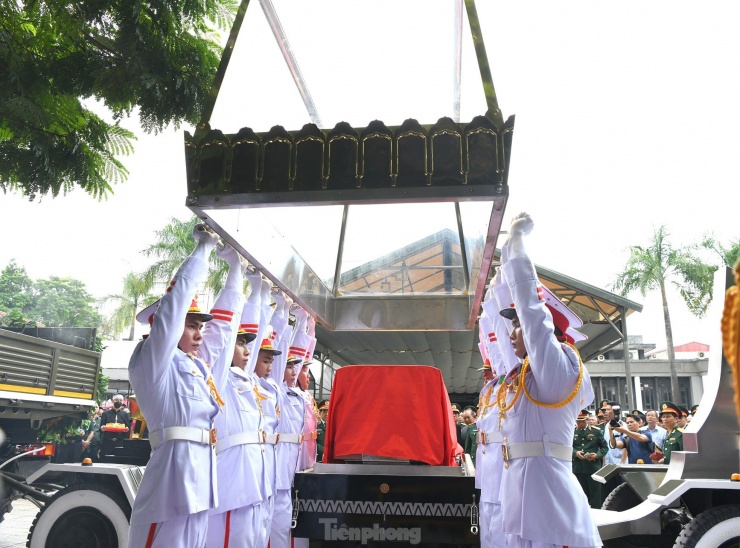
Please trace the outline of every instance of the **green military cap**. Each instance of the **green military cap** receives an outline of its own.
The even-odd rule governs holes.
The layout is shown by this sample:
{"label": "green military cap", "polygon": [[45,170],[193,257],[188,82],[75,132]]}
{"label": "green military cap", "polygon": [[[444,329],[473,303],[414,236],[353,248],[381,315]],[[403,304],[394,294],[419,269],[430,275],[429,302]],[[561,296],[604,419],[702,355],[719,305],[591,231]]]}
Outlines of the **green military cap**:
{"label": "green military cap", "polygon": [[692,406],[691,409],[691,414],[694,415],[695,415],[699,407],[697,403],[696,405]]}
{"label": "green military cap", "polygon": [[632,410],[631,414],[635,416],[642,415],[644,415],[644,412],[640,410],[634,409],[636,410]]}
{"label": "green military cap", "polygon": [[460,413],[461,409],[459,404],[455,403],[452,403],[451,406],[454,414],[455,412]]}
{"label": "green military cap", "polygon": [[680,411],[682,416],[684,417],[688,417],[689,413],[688,408],[684,406],[679,406],[679,411]]}
{"label": "green military cap", "polygon": [[319,411],[327,410],[328,412],[330,400],[329,399],[325,399],[320,401],[318,407]]}
{"label": "green military cap", "polygon": [[601,400],[599,405],[599,409],[603,409],[604,407],[610,403],[610,400],[606,399],[602,400]]}
{"label": "green military cap", "polygon": [[580,421],[588,419],[589,413],[588,409],[582,409],[579,413],[576,419],[576,420]]}
{"label": "green military cap", "polygon": [[604,415],[604,413],[601,407],[597,411],[597,417],[603,417]]}
{"label": "green military cap", "polygon": [[662,401],[660,408],[660,416],[667,413],[674,414],[677,418],[681,416],[681,411],[677,405],[669,401]]}

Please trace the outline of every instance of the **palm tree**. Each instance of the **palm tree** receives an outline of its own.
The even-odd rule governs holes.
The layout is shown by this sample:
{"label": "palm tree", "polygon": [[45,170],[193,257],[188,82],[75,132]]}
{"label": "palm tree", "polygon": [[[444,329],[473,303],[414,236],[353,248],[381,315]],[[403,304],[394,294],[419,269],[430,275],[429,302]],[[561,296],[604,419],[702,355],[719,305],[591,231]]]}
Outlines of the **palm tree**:
{"label": "palm tree", "polygon": [[[148,257],[154,256],[159,259],[144,274],[155,283],[167,284],[181,264],[192,252],[196,244],[192,236],[194,226],[201,220],[194,216],[185,222],[175,218],[170,218],[170,223],[161,230],[156,232],[157,241],[142,252]],[[210,257],[209,274],[204,288],[213,294],[217,293],[223,286],[228,269],[228,265],[213,254]]]}
{"label": "palm tree", "polygon": [[666,292],[666,284],[670,282],[679,289],[681,295],[691,312],[698,317],[703,317],[712,298],[713,276],[717,267],[702,262],[694,253],[696,246],[674,249],[668,240],[668,233],[663,225],[654,232],[652,239],[647,247],[637,246],[630,246],[630,256],[623,272],[619,274],[614,286],[623,296],[636,289],[644,296],[648,290],[659,289],[661,294],[665,327],[667,348],[670,367],[672,399],[680,395],[675,364],[675,355],[671,323]]}
{"label": "palm tree", "polygon": [[128,340],[133,341],[135,336],[136,315],[139,310],[155,301],[158,298],[150,293],[154,282],[148,274],[141,275],[129,272],[124,279],[122,293],[114,295],[109,295],[100,300],[103,304],[113,300],[118,302],[118,306],[112,313],[109,321],[111,329],[116,334],[122,332],[126,327],[130,327]]}
{"label": "palm tree", "polygon": [[725,266],[730,269],[734,268],[735,263],[740,259],[740,239],[735,239],[734,241],[730,241],[729,247],[724,247],[712,234],[705,236],[702,246],[715,253],[721,261],[721,265]]}

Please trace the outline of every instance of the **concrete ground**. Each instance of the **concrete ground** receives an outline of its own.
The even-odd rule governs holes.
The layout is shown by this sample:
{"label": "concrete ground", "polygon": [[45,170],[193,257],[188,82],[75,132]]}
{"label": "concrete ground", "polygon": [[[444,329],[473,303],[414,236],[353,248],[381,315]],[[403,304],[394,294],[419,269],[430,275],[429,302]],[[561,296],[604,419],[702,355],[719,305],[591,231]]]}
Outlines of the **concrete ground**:
{"label": "concrete ground", "polygon": [[32,503],[23,499],[13,501],[13,509],[0,524],[0,548],[26,548],[27,536],[33,521],[38,512],[38,508]]}

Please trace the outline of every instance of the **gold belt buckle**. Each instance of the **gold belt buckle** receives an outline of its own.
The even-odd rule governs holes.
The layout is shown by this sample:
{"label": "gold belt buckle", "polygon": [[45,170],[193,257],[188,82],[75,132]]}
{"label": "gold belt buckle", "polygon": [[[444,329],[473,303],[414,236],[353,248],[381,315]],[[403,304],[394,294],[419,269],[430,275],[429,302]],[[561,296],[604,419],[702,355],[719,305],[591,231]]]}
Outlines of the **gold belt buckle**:
{"label": "gold belt buckle", "polygon": [[262,439],[262,443],[265,444],[267,443],[266,433],[264,430],[260,430],[261,435]]}
{"label": "gold belt buckle", "polygon": [[481,443],[485,445],[486,444],[488,443],[485,431],[481,431]]}
{"label": "gold belt buckle", "polygon": [[216,428],[212,428],[211,430],[210,428],[210,444],[214,446],[217,442],[217,432]]}

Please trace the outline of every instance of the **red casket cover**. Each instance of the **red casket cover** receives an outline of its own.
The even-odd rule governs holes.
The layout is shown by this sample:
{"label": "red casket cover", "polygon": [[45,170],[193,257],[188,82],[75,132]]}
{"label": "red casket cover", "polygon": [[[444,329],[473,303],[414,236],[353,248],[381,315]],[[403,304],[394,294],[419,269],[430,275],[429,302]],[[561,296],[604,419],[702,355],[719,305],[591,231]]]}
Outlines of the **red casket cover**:
{"label": "red casket cover", "polygon": [[438,466],[455,466],[455,454],[461,454],[462,450],[457,442],[455,425],[450,402],[441,373],[437,368],[427,366],[375,365],[354,365],[340,368],[336,374],[331,394],[325,439],[323,463],[337,462],[342,457],[350,455],[370,455],[417,461]]}

